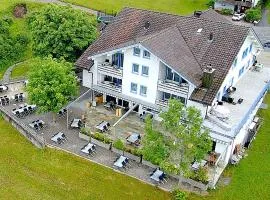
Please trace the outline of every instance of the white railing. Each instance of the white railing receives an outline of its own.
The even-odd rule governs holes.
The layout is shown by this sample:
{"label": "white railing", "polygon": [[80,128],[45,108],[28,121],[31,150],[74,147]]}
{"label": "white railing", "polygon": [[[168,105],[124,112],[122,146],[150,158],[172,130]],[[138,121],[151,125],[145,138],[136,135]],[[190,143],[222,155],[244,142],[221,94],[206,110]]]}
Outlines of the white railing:
{"label": "white railing", "polygon": [[123,70],[122,69],[117,67],[118,66],[113,66],[109,63],[101,63],[103,64],[98,64],[98,72],[102,74],[118,78],[122,78],[123,74]]}
{"label": "white railing", "polygon": [[188,84],[178,84],[171,82],[169,82],[165,80],[159,80],[158,83],[158,90],[162,92],[165,92],[173,94],[179,96],[184,96],[182,95],[186,96],[188,95],[189,89]]}

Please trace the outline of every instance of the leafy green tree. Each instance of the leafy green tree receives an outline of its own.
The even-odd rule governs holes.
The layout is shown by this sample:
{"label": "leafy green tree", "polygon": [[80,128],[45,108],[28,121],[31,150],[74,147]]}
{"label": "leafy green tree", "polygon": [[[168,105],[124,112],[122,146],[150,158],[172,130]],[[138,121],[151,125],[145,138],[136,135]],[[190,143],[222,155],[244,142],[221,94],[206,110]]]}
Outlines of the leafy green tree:
{"label": "leafy green tree", "polygon": [[254,7],[256,8],[251,8],[245,11],[247,12],[245,12],[246,16],[245,17],[246,21],[251,22],[257,21],[261,20],[262,16],[261,8],[259,7]]}
{"label": "leafy green tree", "polygon": [[32,14],[28,18],[28,24],[32,33],[33,41],[33,48],[36,54],[40,56],[46,56],[51,55],[55,58],[63,57],[69,61],[73,61],[80,56],[85,49],[94,41],[97,35],[95,18],[90,16],[83,12],[78,10],[73,9],[68,6],[62,6],[51,4],[44,7],[38,11]]}
{"label": "leafy green tree", "polygon": [[145,136],[143,137],[142,144],[143,144],[142,153],[145,159],[150,161],[154,164],[158,164],[162,162],[167,156],[168,152],[168,148],[165,143],[165,139],[163,135],[159,132],[155,130],[153,130],[152,123],[152,119],[149,117],[146,118],[145,131]]}
{"label": "leafy green tree", "polygon": [[170,132],[171,137],[170,139],[172,143],[171,146],[169,155],[166,160],[162,163],[163,167],[172,172],[172,173],[181,174],[189,178],[191,172],[190,169],[190,165],[194,160],[201,161],[204,157],[211,149],[212,142],[209,136],[209,130],[204,128],[202,125],[203,121],[200,111],[194,107],[186,107],[179,101],[175,99],[171,99],[169,102],[169,107],[167,111],[161,113],[160,116],[162,119],[162,124],[166,131]]}
{"label": "leafy green tree", "polygon": [[72,70],[72,64],[67,62],[63,60],[58,61],[50,57],[43,59],[36,58],[33,62],[29,74],[29,81],[26,88],[30,102],[37,105],[40,112],[50,112],[56,113],[64,106],[76,95],[78,90],[77,81],[74,73]]}
{"label": "leafy green tree", "polygon": [[0,70],[4,69],[9,66],[19,61],[24,57],[29,41],[28,37],[24,35],[20,34],[14,35],[10,33],[10,27],[13,22],[12,18],[7,17],[3,17],[5,18],[0,19]]}

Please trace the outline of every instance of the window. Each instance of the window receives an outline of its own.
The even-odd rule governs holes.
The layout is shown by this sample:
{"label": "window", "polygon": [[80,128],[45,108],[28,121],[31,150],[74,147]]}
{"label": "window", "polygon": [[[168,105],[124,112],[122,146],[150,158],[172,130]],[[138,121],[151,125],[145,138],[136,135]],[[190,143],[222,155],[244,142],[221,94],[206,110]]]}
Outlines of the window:
{"label": "window", "polygon": [[163,92],[163,100],[168,101],[166,100],[172,99],[176,99],[180,100],[180,103],[181,101],[184,105],[186,100],[184,97],[177,96],[169,93]]}
{"label": "window", "polygon": [[119,68],[123,68],[124,56],[124,54],[122,53],[116,53],[112,55],[112,64],[113,66],[117,66]]}
{"label": "window", "polygon": [[144,49],[143,56],[144,58],[148,58],[149,60],[150,56],[150,52],[149,52],[145,50]]}
{"label": "window", "polygon": [[233,63],[233,68],[235,68],[237,64],[237,59],[236,57]]}
{"label": "window", "polygon": [[250,44],[249,50],[249,54],[252,50],[253,46],[253,44]]}
{"label": "window", "polygon": [[142,96],[146,96],[147,92],[147,87],[145,86],[140,86],[140,95]]}
{"label": "window", "polygon": [[144,76],[148,76],[149,74],[149,67],[147,66],[142,66],[142,75]]}
{"label": "window", "polygon": [[138,56],[140,56],[140,48],[136,47],[134,47],[133,51],[133,55]]}
{"label": "window", "polygon": [[246,48],[244,52],[243,50],[242,59],[244,59],[248,54],[248,52],[249,48]]}
{"label": "window", "polygon": [[137,84],[133,83],[131,83],[131,92],[136,94],[137,92]]}
{"label": "window", "polygon": [[173,72],[171,68],[167,67],[166,68],[166,79],[169,80],[179,83],[186,83],[186,81],[179,76],[176,72]]}
{"label": "window", "polygon": [[244,70],[244,66],[239,70],[239,74],[238,77],[239,77],[243,74]]}
{"label": "window", "polygon": [[137,64],[133,64],[132,67],[132,73],[138,74],[139,72],[139,65]]}

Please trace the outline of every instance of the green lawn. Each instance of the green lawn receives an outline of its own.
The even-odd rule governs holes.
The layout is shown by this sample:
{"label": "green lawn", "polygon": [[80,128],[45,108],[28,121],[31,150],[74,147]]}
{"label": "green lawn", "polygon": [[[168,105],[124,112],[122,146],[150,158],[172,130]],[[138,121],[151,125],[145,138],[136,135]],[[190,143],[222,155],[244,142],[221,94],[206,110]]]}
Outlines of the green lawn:
{"label": "green lawn", "polygon": [[[262,110],[260,113],[264,120],[263,124],[255,140],[252,145],[251,149],[248,152],[248,157],[242,160],[237,167],[231,167],[226,170],[225,174],[232,177],[232,180],[229,186],[221,187],[217,188],[217,190],[210,192],[210,195],[204,198],[196,196],[189,197],[193,200],[201,199],[210,200],[263,200],[270,199],[270,134],[270,107],[267,110]],[[270,106],[270,95],[269,93],[264,101]]]}
{"label": "green lawn", "polygon": [[61,200],[65,199],[72,200],[89,200],[102,199],[107,200],[130,199],[161,200],[170,199],[170,194],[154,187],[124,175],[117,173],[112,170],[60,151],[47,148],[42,150],[36,148],[15,130],[12,126],[2,119],[0,119],[0,199],[24,199]]}
{"label": "green lawn", "polygon": [[28,63],[32,61],[29,61],[31,60],[27,61],[16,66],[13,70],[11,74],[11,79],[19,78],[23,78],[26,77],[26,76],[28,72],[30,67],[30,63]]}
{"label": "green lawn", "polygon": [[104,11],[105,10],[108,12],[116,11],[117,12],[121,10],[122,8],[127,6],[154,10],[171,13],[179,14],[184,15],[193,13],[194,10],[200,10],[207,9],[207,5],[206,4],[210,1],[206,0],[154,0],[156,1],[150,0],[61,0],[63,1],[83,6],[88,7],[92,9]]}

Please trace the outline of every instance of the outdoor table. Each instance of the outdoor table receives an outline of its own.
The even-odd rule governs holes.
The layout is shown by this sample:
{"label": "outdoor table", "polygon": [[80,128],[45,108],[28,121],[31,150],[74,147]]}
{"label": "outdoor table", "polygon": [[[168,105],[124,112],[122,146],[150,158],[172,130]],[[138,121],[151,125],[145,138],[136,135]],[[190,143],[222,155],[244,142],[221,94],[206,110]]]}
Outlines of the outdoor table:
{"label": "outdoor table", "polygon": [[127,158],[123,156],[120,156],[114,164],[114,166],[121,168],[125,167],[124,166],[123,163],[125,163]]}
{"label": "outdoor table", "polygon": [[128,142],[133,144],[138,142],[140,138],[140,134],[136,133],[132,133],[128,138],[127,136],[127,140]]}
{"label": "outdoor table", "polygon": [[258,123],[259,121],[259,117],[255,117],[253,120],[253,122]]}
{"label": "outdoor table", "polygon": [[254,131],[255,127],[256,127],[256,123],[254,122],[252,122],[249,126],[249,130]]}
{"label": "outdoor table", "polygon": [[61,140],[65,139],[64,133],[60,132],[58,132],[58,133],[54,135],[51,139],[53,141],[57,143],[58,143],[58,139],[60,138]]}
{"label": "outdoor table", "polygon": [[[101,131],[104,131],[107,127],[108,129],[109,123],[105,121],[104,121],[102,121],[98,126],[97,124],[96,128]],[[104,127],[105,127],[105,128],[104,129]]]}
{"label": "outdoor table", "polygon": [[149,177],[152,179],[158,182],[160,181],[160,177],[164,174],[164,172],[158,169],[156,169],[156,171]]}
{"label": "outdoor table", "polygon": [[198,170],[200,166],[201,167],[204,167],[206,165],[207,161],[205,160],[201,160],[201,162],[199,162],[195,161],[192,165],[192,167],[194,170]]}
{"label": "outdoor table", "polygon": [[4,91],[8,90],[8,87],[4,85],[0,85],[0,88]]}
{"label": "outdoor table", "polygon": [[89,154],[89,150],[91,150],[93,153],[95,150],[95,145],[91,143],[89,143],[81,149],[81,152],[88,154]]}
{"label": "outdoor table", "polygon": [[71,126],[73,128],[79,128],[80,127],[79,124],[81,123],[81,119],[76,119],[75,117],[72,121]]}
{"label": "outdoor table", "polygon": [[39,126],[40,122],[43,126],[45,123],[43,120],[37,120],[32,122],[28,125],[32,128],[35,128],[35,125]]}

